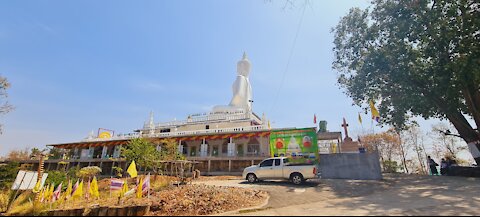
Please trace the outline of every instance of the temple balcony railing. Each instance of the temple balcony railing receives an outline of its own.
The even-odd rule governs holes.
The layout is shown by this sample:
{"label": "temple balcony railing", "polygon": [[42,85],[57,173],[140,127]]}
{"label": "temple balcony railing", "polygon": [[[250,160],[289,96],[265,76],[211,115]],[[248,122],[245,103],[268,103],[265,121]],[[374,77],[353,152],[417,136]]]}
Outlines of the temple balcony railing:
{"label": "temple balcony railing", "polygon": [[[261,119],[257,116],[250,112],[244,113],[245,112],[241,112],[237,113],[230,114],[218,113],[220,114],[212,113],[208,114],[208,115],[196,117],[191,117],[186,120],[166,122],[162,123],[158,123],[154,125],[156,129],[157,128],[165,128],[169,127],[180,126],[190,124],[207,122],[218,121],[227,121],[242,120],[249,119],[253,118],[255,120],[259,123],[262,123]],[[143,129],[148,131],[150,127],[149,123],[145,123]]]}
{"label": "temple balcony railing", "polygon": [[237,127],[231,128],[209,129],[204,130],[190,131],[168,132],[162,133],[146,134],[136,133],[124,134],[120,134],[114,137],[108,139],[100,138],[86,139],[83,141],[91,142],[102,141],[123,140],[127,140],[137,138],[164,138],[175,137],[186,136],[205,135],[219,133],[234,133],[247,132],[264,131],[269,129],[268,126],[262,125],[256,125],[254,126]]}

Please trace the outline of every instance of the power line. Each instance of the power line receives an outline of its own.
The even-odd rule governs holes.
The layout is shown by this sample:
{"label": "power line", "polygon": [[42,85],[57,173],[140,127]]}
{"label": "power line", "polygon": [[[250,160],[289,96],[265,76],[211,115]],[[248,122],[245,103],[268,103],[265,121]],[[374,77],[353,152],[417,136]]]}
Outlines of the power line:
{"label": "power line", "polygon": [[302,13],[299,22],[297,26],[296,32],[292,46],[290,50],[289,56],[288,58],[286,67],[283,73],[282,78],[280,85],[278,89],[269,113],[272,113],[273,109],[275,106],[277,102],[279,95],[280,91],[282,87],[283,86],[287,71],[288,71],[291,60],[298,36],[300,30],[301,24],[302,26],[305,10],[307,5],[307,1],[304,3]]}

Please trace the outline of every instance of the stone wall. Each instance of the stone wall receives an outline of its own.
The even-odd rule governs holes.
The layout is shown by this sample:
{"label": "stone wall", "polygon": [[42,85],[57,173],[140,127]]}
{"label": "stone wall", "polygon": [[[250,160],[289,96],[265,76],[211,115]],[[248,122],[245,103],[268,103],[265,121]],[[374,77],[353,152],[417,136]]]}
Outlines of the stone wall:
{"label": "stone wall", "polygon": [[321,179],[344,179],[367,180],[379,180],[383,178],[381,172],[379,157],[377,153],[343,153],[339,154],[321,154],[319,167],[321,174]]}

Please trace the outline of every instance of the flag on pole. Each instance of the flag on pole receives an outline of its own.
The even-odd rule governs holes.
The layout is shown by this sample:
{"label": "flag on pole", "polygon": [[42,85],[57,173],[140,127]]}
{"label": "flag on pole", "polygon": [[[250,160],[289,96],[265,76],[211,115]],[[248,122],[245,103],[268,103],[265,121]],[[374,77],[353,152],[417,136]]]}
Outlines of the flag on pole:
{"label": "flag on pole", "polygon": [[123,186],[124,181],[119,179],[111,179],[111,183],[110,188],[112,190],[121,190]]}
{"label": "flag on pole", "polygon": [[140,178],[140,180],[137,187],[136,196],[138,198],[142,198],[143,190],[143,186],[144,182],[143,178]]}
{"label": "flag on pole", "polygon": [[148,192],[150,188],[150,172],[147,177],[145,179],[143,184],[142,189],[143,194],[149,193]]}
{"label": "flag on pole", "polygon": [[69,181],[66,192],[65,192],[64,196],[65,200],[71,199],[70,198],[72,194],[72,183],[70,179]]}
{"label": "flag on pole", "polygon": [[313,121],[315,125],[317,123],[316,114],[314,114],[314,120]]}
{"label": "flag on pole", "polygon": [[358,119],[360,124],[362,124],[362,119],[360,113],[358,113]]}
{"label": "flag on pole", "polygon": [[98,184],[96,177],[95,176],[90,185],[90,187],[89,191],[91,196],[97,199],[99,199],[99,195]]}
{"label": "flag on pole", "polygon": [[120,198],[123,198],[128,191],[128,184],[125,182],[124,181],[122,188],[120,192]]}
{"label": "flag on pole", "polygon": [[42,203],[45,199],[46,198],[45,195],[47,191],[48,193],[48,184],[46,187],[41,190],[39,194],[40,194],[40,199],[38,200]]}
{"label": "flag on pole", "polygon": [[380,115],[374,104],[372,100],[369,101],[372,115],[372,119],[373,119],[378,122],[379,122],[380,116]]}
{"label": "flag on pole", "polygon": [[127,172],[131,175],[130,176],[133,178],[137,177],[138,174],[137,173],[136,165],[134,160],[133,160],[128,169],[127,168]]}
{"label": "flag on pole", "polygon": [[[84,186],[83,182],[84,184],[83,179],[82,181],[78,186],[76,190],[74,191],[72,196],[74,199],[79,198],[81,198],[83,194],[83,184]],[[77,182],[78,184],[78,181]]]}
{"label": "flag on pole", "polygon": [[39,193],[42,189],[41,182],[42,184],[42,179],[39,179],[36,184],[34,188],[33,189],[33,193]]}
{"label": "flag on pole", "polygon": [[271,129],[270,120],[268,120],[268,129]]}
{"label": "flag on pole", "polygon": [[54,202],[60,199],[61,192],[62,188],[62,184],[64,183],[61,183],[57,188],[53,194],[53,197],[52,202]]}
{"label": "flag on pole", "polygon": [[72,198],[78,188],[79,186],[79,180],[77,180],[77,181],[74,185],[72,189],[71,197],[72,195]]}

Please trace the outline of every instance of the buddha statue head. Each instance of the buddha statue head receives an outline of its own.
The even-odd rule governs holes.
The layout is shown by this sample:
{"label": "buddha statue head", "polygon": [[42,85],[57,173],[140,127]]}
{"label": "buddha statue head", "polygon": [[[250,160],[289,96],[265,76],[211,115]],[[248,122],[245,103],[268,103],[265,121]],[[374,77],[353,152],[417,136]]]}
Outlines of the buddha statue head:
{"label": "buddha statue head", "polygon": [[251,67],[251,63],[249,61],[245,52],[244,52],[242,60],[240,60],[237,64],[237,74],[243,76],[248,77],[250,72]]}

